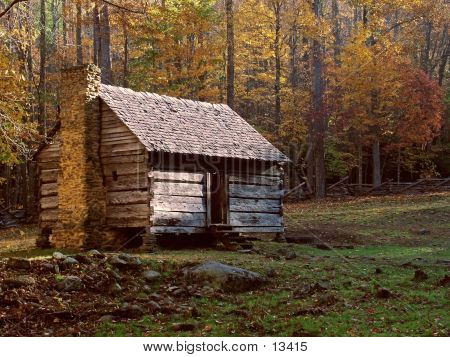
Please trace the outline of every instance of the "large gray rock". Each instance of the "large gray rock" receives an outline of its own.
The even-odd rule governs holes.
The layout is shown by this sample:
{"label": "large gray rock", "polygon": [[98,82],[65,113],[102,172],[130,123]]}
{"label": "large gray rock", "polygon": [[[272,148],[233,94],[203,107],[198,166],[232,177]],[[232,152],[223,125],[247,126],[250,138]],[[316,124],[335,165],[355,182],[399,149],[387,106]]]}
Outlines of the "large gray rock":
{"label": "large gray rock", "polygon": [[255,289],[262,285],[264,278],[258,273],[213,261],[209,261],[192,267],[185,268],[181,271],[187,279],[199,282],[207,282],[216,287],[228,292],[240,292]]}
{"label": "large gray rock", "polygon": [[84,285],[82,281],[79,277],[75,276],[67,276],[62,279],[64,280],[59,281],[57,285],[58,289],[64,291],[76,291],[84,289]]}
{"label": "large gray rock", "polygon": [[144,279],[148,282],[153,282],[159,279],[161,275],[159,272],[151,270],[147,270],[149,271],[145,271],[143,274]]}

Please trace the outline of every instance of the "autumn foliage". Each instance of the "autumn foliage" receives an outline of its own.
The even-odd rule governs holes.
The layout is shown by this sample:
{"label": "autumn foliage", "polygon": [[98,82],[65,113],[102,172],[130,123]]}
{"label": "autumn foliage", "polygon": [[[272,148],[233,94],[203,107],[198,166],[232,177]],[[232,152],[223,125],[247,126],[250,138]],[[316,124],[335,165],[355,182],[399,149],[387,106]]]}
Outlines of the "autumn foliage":
{"label": "autumn foliage", "polygon": [[[104,58],[111,60],[111,84],[150,92],[214,102],[227,102],[229,58],[226,53],[231,40],[234,50],[231,66],[234,70],[234,109],[292,158],[293,164],[287,176],[289,185],[315,180],[314,162],[325,161],[328,183],[350,174],[352,181],[371,183],[374,167],[384,179],[397,175],[398,168],[408,168],[403,175],[407,180],[421,176],[420,161],[427,160],[433,168],[433,175],[447,172],[439,158],[447,155],[446,117],[443,96],[448,89],[448,5],[445,1],[411,0],[233,0],[231,10],[224,0],[136,0],[86,1],[24,0],[13,6],[0,20],[1,45],[0,62],[0,107],[2,135],[1,142],[1,162],[13,162],[20,148],[34,149],[39,143],[31,139],[22,124],[33,121],[44,135],[57,122],[59,95],[57,72],[61,69],[81,62],[95,62],[104,67]],[[227,19],[233,19],[234,38],[227,38]],[[318,77],[324,88],[315,87]],[[320,95],[320,108],[314,105]],[[323,149],[315,145],[323,140]]]}

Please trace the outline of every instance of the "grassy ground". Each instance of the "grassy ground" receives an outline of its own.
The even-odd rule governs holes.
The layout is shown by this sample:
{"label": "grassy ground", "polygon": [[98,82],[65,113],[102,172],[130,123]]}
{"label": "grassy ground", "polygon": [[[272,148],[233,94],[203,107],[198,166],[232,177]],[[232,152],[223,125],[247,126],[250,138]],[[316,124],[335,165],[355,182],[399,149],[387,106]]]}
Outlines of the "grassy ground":
{"label": "grassy ground", "polygon": [[[251,292],[236,294],[217,293],[206,297],[191,297],[188,302],[197,308],[189,314],[155,314],[136,320],[102,323],[96,327],[96,335],[110,335],[179,336],[186,335],[225,336],[260,335],[281,336],[448,336],[450,332],[450,296],[448,283],[441,282],[450,272],[450,194],[435,194],[434,195],[367,198],[341,202],[331,201],[287,205],[285,211],[287,231],[289,236],[312,236],[329,246],[344,246],[329,250],[318,249],[314,246],[272,242],[269,236],[255,242],[256,255],[210,249],[161,250],[154,254],[142,255],[144,259],[163,273],[165,286],[179,268],[189,263],[216,260],[257,271],[268,277],[268,283],[261,289]],[[280,259],[280,249],[297,252],[298,257],[292,260]],[[2,255],[45,255],[49,252],[33,251],[10,253]],[[415,273],[419,268],[429,276],[422,281],[413,281]],[[176,323],[193,323],[189,331],[179,331]],[[31,228],[22,235],[23,244],[34,234]],[[387,298],[376,297],[383,288],[389,291]],[[300,290],[310,287],[306,293]],[[154,286],[156,292],[160,287]]]}

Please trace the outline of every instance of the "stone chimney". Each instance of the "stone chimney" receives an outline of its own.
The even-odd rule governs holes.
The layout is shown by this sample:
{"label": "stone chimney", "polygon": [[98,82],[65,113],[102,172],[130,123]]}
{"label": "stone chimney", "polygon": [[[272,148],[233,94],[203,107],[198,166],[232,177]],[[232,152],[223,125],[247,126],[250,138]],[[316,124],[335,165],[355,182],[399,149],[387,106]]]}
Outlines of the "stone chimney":
{"label": "stone chimney", "polygon": [[58,190],[59,214],[57,227],[54,231],[52,240],[55,246],[61,248],[85,248],[99,246],[101,242],[106,213],[106,193],[104,188],[99,154],[100,150],[100,113],[99,109],[100,69],[94,65],[90,64],[68,69],[62,72],[61,85],[61,127],[60,131],[61,137],[60,172],[58,178]]}

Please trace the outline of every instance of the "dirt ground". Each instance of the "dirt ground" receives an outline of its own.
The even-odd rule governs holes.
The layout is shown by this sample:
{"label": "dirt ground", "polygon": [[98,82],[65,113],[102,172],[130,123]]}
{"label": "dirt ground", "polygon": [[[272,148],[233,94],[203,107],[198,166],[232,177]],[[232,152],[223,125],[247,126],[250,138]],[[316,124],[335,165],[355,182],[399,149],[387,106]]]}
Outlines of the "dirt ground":
{"label": "dirt ground", "polygon": [[[0,231],[0,335],[29,336],[269,336],[448,336],[450,332],[449,304],[450,258],[450,194],[433,194],[420,196],[401,196],[335,201],[309,202],[286,205],[285,210],[288,243],[274,243],[271,236],[256,236],[244,246],[236,246],[235,251],[225,251],[223,247],[170,250],[162,248],[151,254],[133,254],[141,260],[140,265],[119,269],[111,263],[112,254],[89,257],[71,252],[61,252],[76,259],[77,264],[66,264],[52,256],[53,250],[41,250],[32,248],[38,231],[34,225]],[[231,293],[187,281],[181,277],[180,270],[184,267],[210,260],[217,261],[259,272],[267,281],[260,289],[240,293]],[[82,285],[79,290],[69,291],[60,288],[69,276],[79,278]],[[12,267],[8,257],[30,257],[31,264],[21,268]],[[150,269],[159,272],[161,277],[151,282],[146,281],[142,274]],[[33,280],[20,281],[25,275]]]}

